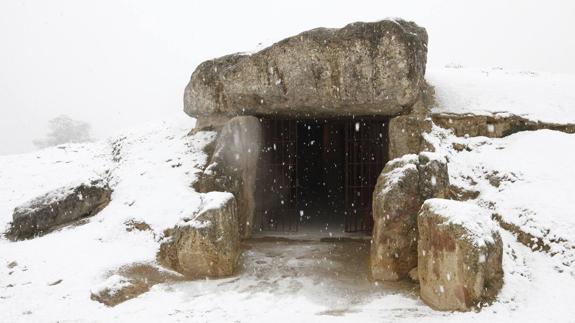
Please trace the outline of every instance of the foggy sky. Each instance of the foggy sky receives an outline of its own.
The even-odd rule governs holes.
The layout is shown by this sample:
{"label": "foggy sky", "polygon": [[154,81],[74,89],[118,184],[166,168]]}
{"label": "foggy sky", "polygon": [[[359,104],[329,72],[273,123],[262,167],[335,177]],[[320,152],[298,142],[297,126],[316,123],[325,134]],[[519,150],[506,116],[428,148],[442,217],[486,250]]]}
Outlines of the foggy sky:
{"label": "foggy sky", "polygon": [[182,115],[183,90],[196,65],[207,59],[235,52],[255,50],[291,35],[316,27],[340,27],[353,21],[374,21],[389,17],[400,17],[414,21],[427,29],[430,36],[428,66],[441,66],[451,63],[477,67],[502,67],[510,69],[570,73],[575,73],[575,1],[513,1],[385,1],[337,0],[323,1],[301,0],[280,1],[106,0],[93,1],[73,0],[1,0],[0,5],[0,154],[23,152],[33,150],[31,140],[44,136],[46,121],[62,113],[91,123],[95,135],[100,138],[146,120]]}

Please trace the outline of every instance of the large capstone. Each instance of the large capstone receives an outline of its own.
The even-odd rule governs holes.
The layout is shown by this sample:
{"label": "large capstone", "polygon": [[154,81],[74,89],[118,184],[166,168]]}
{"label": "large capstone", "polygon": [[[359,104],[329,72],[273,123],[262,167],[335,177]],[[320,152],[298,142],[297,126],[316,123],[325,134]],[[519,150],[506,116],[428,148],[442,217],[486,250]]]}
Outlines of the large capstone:
{"label": "large capstone", "polygon": [[258,158],[262,143],[262,132],[260,122],[256,117],[248,116],[239,116],[233,118],[224,124],[217,138],[209,163],[196,186],[200,192],[223,191],[234,193],[238,207],[239,229],[242,237],[247,237],[251,234],[254,222],[255,202],[255,184]]}
{"label": "large capstone", "polygon": [[43,235],[61,227],[72,223],[78,220],[95,215],[106,206],[110,202],[112,190],[105,184],[101,181],[94,181],[90,183],[81,184],[77,186],[67,186],[49,192],[23,204],[15,208],[12,221],[6,235],[9,239],[16,240],[27,239]]}
{"label": "large capstone", "polygon": [[490,213],[473,204],[463,202],[441,199],[430,199],[424,203],[418,215],[418,229],[419,233],[418,252],[418,269],[421,298],[425,303],[438,310],[456,310],[465,311],[477,308],[487,302],[493,301],[503,284],[502,255],[502,240],[491,217]]}
{"label": "large capstone", "polygon": [[191,279],[209,277],[225,277],[233,274],[237,264],[240,252],[240,240],[236,201],[232,193],[225,192],[209,192],[202,197],[202,209],[195,215],[167,231],[157,256],[158,261],[163,265],[176,271]]}
{"label": "large capstone", "polygon": [[340,29],[318,28],[290,37],[254,54],[235,54],[204,62],[197,67],[185,91],[184,103],[185,113],[198,118],[217,115],[243,115],[325,116],[377,115],[393,116],[410,112],[412,107],[421,95],[424,79],[427,49],[427,32],[414,23],[401,20],[384,20],[372,23],[352,23]]}

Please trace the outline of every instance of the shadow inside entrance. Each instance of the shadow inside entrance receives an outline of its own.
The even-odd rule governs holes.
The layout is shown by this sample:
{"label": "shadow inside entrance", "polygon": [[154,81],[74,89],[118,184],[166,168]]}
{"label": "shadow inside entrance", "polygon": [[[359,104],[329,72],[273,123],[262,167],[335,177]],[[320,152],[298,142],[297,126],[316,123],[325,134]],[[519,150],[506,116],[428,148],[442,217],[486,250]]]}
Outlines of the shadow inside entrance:
{"label": "shadow inside entrance", "polygon": [[378,177],[387,159],[387,120],[374,118],[310,119],[277,119],[261,117],[263,144],[259,159],[256,184],[256,220],[258,233],[267,232],[274,234],[296,232],[332,236],[369,235],[373,224],[371,203],[373,191]]}

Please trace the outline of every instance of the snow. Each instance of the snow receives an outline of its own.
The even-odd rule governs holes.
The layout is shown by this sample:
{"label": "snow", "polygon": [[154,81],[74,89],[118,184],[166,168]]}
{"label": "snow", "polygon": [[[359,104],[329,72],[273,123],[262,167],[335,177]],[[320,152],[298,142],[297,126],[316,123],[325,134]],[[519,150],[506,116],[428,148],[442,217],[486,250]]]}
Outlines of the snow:
{"label": "snow", "polygon": [[215,191],[213,192],[209,192],[204,195],[202,199],[201,209],[198,213],[203,213],[211,210],[218,209],[230,200],[234,198],[233,194],[228,192],[219,192]]}
{"label": "snow", "polygon": [[481,246],[494,243],[493,236],[497,229],[491,217],[491,212],[472,203],[462,202],[444,199],[439,199],[429,199],[424,202],[424,206],[429,208],[430,211],[441,216],[446,221],[441,225],[450,225],[452,224],[461,226],[466,229],[468,239],[477,246]]}
{"label": "snow", "polygon": [[[552,259],[561,267],[568,266],[564,269],[572,272],[575,262],[575,214],[573,210],[573,193],[575,189],[575,135],[549,130],[544,130],[520,132],[504,138],[492,139],[483,137],[467,138],[459,138],[452,136],[447,132],[436,127],[433,134],[435,146],[449,156],[449,168],[450,182],[460,187],[481,192],[476,203],[501,216],[505,222],[517,226],[520,230],[540,239],[551,248],[551,254],[559,254]],[[454,142],[466,145],[470,149],[457,152],[451,148]],[[499,179],[494,183],[493,178]]]}
{"label": "snow", "polygon": [[100,285],[94,287],[91,291],[92,294],[98,294],[103,292],[107,292],[110,296],[114,296],[116,294],[122,289],[126,287],[133,285],[127,278],[120,275],[114,274],[107,279]]}
{"label": "snow", "polygon": [[519,115],[531,120],[555,123],[575,123],[575,75],[567,74],[560,74],[538,73],[527,71],[510,71],[499,68],[490,68],[484,69],[455,66],[443,68],[428,68],[426,72],[426,79],[435,89],[437,103],[433,111],[434,113],[480,114],[505,113]]}
{"label": "snow", "polygon": [[[119,267],[135,264],[156,265],[155,258],[162,232],[185,219],[192,219],[204,209],[216,207],[231,197],[226,192],[198,193],[191,186],[207,163],[203,147],[215,138],[215,132],[202,132],[188,136],[194,121],[184,117],[180,120],[159,121],[128,131],[107,141],[59,146],[28,154],[0,157],[0,231],[5,231],[14,208],[38,196],[73,183],[84,183],[96,178],[106,178],[114,190],[111,204],[83,225],[70,226],[32,240],[12,242],[0,237],[0,322],[147,322],[210,321],[340,322],[349,321],[376,322],[515,322],[573,322],[575,281],[575,218],[572,205],[575,188],[575,135],[545,130],[518,133],[501,139],[455,137],[447,131],[435,127],[428,138],[438,150],[431,158],[448,158],[451,184],[481,192],[476,200],[460,203],[450,218],[454,221],[481,223],[482,216],[497,212],[503,219],[544,240],[551,248],[549,252],[536,252],[518,242],[511,233],[496,226],[503,239],[504,286],[495,303],[478,312],[454,313],[433,311],[420,301],[412,285],[373,283],[367,279],[367,249],[350,249],[350,244],[313,241],[290,243],[279,241],[248,242],[242,257],[242,267],[235,276],[226,279],[163,283],[153,286],[149,292],[111,308],[90,299],[90,292],[112,287],[115,291],[127,282],[117,274]],[[438,93],[437,111],[484,113],[500,112],[513,113],[545,121],[573,122],[572,76],[512,73],[500,70],[457,69],[429,70],[428,78]],[[151,231],[125,230],[128,221],[140,221],[150,225]],[[471,149],[459,152],[453,149],[452,143],[464,144]],[[418,155],[406,155],[400,162],[416,161]],[[470,219],[472,214],[482,214],[480,218]]]}

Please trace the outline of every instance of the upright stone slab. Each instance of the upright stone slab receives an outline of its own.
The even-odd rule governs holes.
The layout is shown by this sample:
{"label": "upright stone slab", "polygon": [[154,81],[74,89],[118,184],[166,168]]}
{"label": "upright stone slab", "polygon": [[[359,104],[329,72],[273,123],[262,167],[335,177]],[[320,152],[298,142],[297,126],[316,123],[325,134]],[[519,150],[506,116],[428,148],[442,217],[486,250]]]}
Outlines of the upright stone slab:
{"label": "upright stone slab", "polygon": [[424,201],[431,198],[447,198],[449,194],[449,178],[446,157],[438,153],[428,152],[423,152],[418,155],[419,168],[418,166],[420,182],[420,192],[421,200]]}
{"label": "upright stone slab", "polygon": [[411,154],[406,155],[388,162],[378,179],[373,195],[373,211],[374,223],[370,259],[372,277],[377,280],[394,281],[407,278],[411,270],[417,266],[417,215],[423,202],[428,198],[437,197],[446,197],[449,185],[448,171],[446,159],[438,154],[425,152],[418,155]]}
{"label": "upright stone slab", "polygon": [[418,248],[418,267],[421,297],[424,302],[433,308],[440,310],[453,310],[466,311],[479,307],[481,303],[493,301],[503,284],[502,255],[502,242],[490,213],[473,204],[462,202],[440,199],[429,199],[423,205],[418,216],[419,243]]}
{"label": "upright stone slab", "polygon": [[378,179],[373,196],[373,209],[374,225],[370,258],[370,264],[373,279],[391,281],[402,279],[408,276],[409,271],[417,265],[417,233],[416,229],[417,213],[421,205],[419,194],[419,173],[417,167],[418,159],[417,155],[406,155],[401,158],[388,162]]}
{"label": "upright stone slab", "polygon": [[234,273],[240,253],[240,241],[236,201],[233,195],[227,192],[212,192],[204,195],[202,208],[198,214],[177,225],[166,233],[157,256],[158,261],[165,266],[183,274],[188,278],[221,277],[229,276]]}
{"label": "upright stone slab", "polygon": [[233,193],[238,205],[238,218],[241,237],[248,237],[252,232],[255,208],[255,184],[258,158],[262,143],[262,132],[259,120],[255,117],[247,116],[241,116],[233,118],[224,124],[216,140],[215,148],[208,165],[199,181],[198,188],[201,192],[220,191],[225,191]]}
{"label": "upright stone slab", "polygon": [[429,133],[432,128],[432,121],[424,116],[416,115],[404,115],[390,119],[389,127],[389,155],[390,159],[398,158],[407,154],[417,154],[430,148],[423,136],[424,133]]}
{"label": "upright stone slab", "polygon": [[207,61],[199,65],[192,75],[184,96],[184,111],[191,116],[200,118],[217,115],[257,115],[301,117],[308,116],[338,116],[369,115],[392,116],[409,113],[420,96],[424,82],[427,48],[427,32],[414,23],[396,19],[369,23],[352,23],[340,29],[317,28],[283,40],[254,54],[235,54]]}

